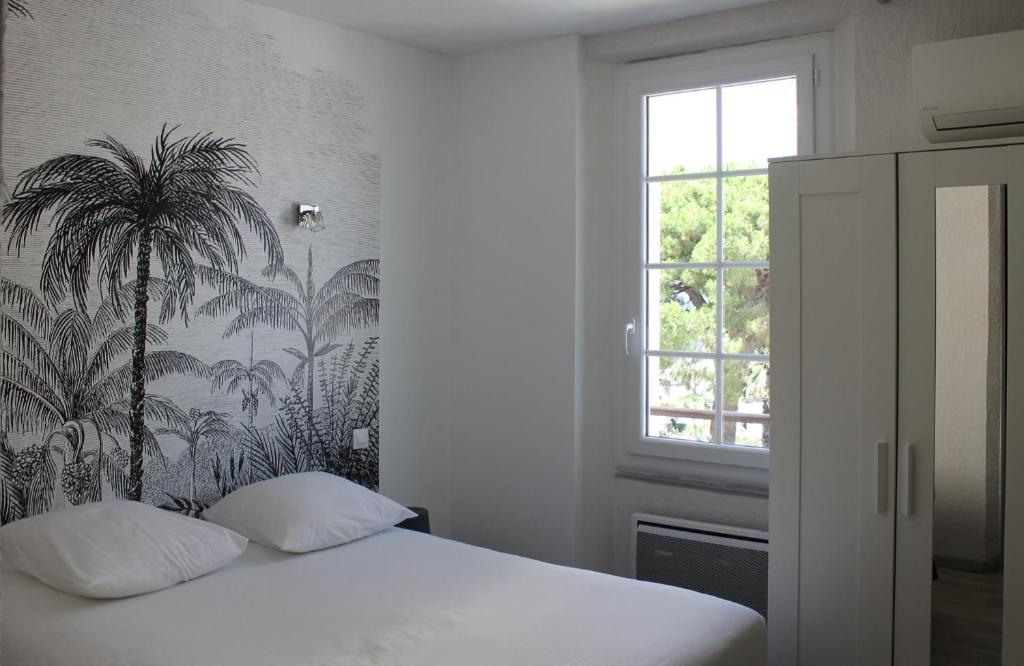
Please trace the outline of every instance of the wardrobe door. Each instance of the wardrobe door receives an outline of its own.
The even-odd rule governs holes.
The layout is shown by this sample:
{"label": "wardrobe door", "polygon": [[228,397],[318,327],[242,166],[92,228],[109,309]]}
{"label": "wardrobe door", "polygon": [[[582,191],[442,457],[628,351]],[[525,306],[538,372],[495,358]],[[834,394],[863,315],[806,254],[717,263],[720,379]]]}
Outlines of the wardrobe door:
{"label": "wardrobe door", "polygon": [[882,665],[891,662],[894,513],[893,498],[896,368],[896,189],[895,156],[873,156],[774,164],[771,171],[772,349],[773,444],[771,450],[769,648],[772,665]]}
{"label": "wardrobe door", "polygon": [[1024,594],[1024,145],[1008,148],[1008,182],[1006,278],[1007,284],[1006,375],[1006,415],[1004,538],[1004,609],[1003,626],[1018,629],[1004,632],[1003,647],[1003,664],[1024,664]]}
{"label": "wardrobe door", "polygon": [[1021,267],[1012,261],[1021,244],[1019,223],[1024,201],[1024,152],[1002,147],[900,155],[899,288],[899,413],[898,498],[894,652],[897,665],[948,664],[1021,664],[1020,636],[1003,629],[1020,625],[1021,556],[1019,503],[1010,489],[1021,472],[1020,414],[1006,410],[1007,404],[1021,406],[1019,381],[1020,349],[1006,342],[1020,340]]}

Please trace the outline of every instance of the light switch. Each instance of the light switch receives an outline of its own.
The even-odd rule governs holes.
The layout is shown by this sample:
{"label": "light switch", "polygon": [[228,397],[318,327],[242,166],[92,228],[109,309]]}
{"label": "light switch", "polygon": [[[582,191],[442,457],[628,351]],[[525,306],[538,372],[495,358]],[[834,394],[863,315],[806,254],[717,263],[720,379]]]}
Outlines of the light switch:
{"label": "light switch", "polygon": [[353,450],[360,450],[369,448],[370,444],[369,439],[369,429],[355,429],[353,432]]}

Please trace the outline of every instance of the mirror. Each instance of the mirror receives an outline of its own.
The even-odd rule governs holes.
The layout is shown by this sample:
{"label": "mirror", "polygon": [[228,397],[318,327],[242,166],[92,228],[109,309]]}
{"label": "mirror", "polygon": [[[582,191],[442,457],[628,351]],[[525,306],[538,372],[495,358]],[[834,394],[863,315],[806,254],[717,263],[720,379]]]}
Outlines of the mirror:
{"label": "mirror", "polygon": [[932,664],[1001,664],[1003,577],[1003,522],[1005,366],[1005,269],[1006,243],[1005,188],[1001,186],[943,187],[936,192],[936,288],[935,445],[932,585]]}

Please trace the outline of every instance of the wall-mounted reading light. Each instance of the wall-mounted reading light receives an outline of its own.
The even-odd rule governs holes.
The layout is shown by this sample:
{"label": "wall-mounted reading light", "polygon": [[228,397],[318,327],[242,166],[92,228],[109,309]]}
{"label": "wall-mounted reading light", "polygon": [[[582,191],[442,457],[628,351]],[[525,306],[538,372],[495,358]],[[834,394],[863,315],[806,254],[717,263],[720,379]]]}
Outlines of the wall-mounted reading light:
{"label": "wall-mounted reading light", "polygon": [[323,216],[318,205],[299,205],[299,216],[298,227],[314,232],[322,231],[325,227]]}

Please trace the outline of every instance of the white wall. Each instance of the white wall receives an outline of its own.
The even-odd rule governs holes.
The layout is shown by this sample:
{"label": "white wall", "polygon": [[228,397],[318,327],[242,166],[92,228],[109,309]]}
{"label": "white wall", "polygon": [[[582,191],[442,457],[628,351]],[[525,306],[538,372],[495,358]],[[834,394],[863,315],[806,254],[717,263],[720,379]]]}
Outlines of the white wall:
{"label": "white wall", "polygon": [[454,206],[448,193],[455,189],[455,121],[452,111],[456,90],[455,65],[453,59],[353,32],[375,44],[376,84],[381,87],[382,107],[381,137],[382,165],[382,304],[381,491],[405,504],[429,507],[433,532],[446,537],[451,532],[450,445],[451,435],[450,398],[452,311],[451,268]]}
{"label": "white wall", "polygon": [[760,528],[767,525],[767,503],[761,498],[722,494],[615,477],[612,458],[613,356],[618,348],[618,323],[612,320],[617,241],[613,211],[613,65],[593,59],[578,61],[577,39],[561,38],[459,58],[458,202],[452,237],[453,308],[452,535],[460,540],[559,562],[573,562],[595,569],[626,573],[629,536],[626,529],[630,512],[645,511]]}
{"label": "white wall", "polygon": [[590,57],[611,62],[625,62],[686,54],[717,48],[823,31],[834,29],[848,14],[852,5],[859,0],[779,0],[752,6],[592,36],[586,39],[586,50]]}
{"label": "white wall", "polygon": [[580,46],[578,38],[566,36],[462,57],[458,62],[457,133],[458,158],[457,181],[453,194],[459,204],[451,236],[451,287],[453,300],[451,450],[452,534],[457,539],[556,562],[573,562],[578,492],[575,421],[575,274]]}

